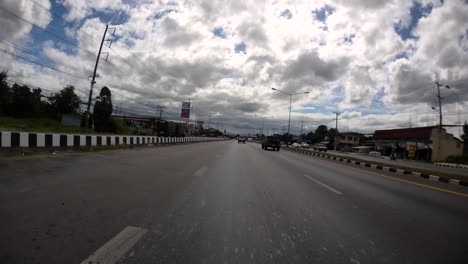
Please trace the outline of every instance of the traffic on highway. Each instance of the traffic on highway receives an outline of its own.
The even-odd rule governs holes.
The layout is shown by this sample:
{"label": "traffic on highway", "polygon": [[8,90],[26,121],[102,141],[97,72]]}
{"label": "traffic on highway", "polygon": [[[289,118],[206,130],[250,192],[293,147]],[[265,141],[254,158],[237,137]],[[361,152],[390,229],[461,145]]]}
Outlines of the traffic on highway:
{"label": "traffic on highway", "polygon": [[468,0],[229,0],[0,0],[0,264],[307,264],[468,264]]}
{"label": "traffic on highway", "polygon": [[397,176],[363,167],[312,157],[289,151],[286,146],[282,151],[264,150],[259,142],[240,144],[235,140],[79,154],[69,154],[0,160],[2,173],[0,214],[2,218],[0,254],[2,263],[462,263],[466,262],[466,248],[464,242],[468,234],[465,227],[468,217],[468,193],[466,187],[428,181],[405,175]]}

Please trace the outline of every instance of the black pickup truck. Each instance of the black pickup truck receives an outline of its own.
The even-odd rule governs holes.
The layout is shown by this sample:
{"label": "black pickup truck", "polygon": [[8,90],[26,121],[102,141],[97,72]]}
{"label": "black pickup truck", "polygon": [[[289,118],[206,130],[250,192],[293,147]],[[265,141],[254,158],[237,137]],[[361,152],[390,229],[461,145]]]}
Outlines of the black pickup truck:
{"label": "black pickup truck", "polygon": [[262,143],[262,149],[266,149],[271,148],[277,151],[281,150],[280,149],[280,143],[281,143],[279,139],[274,138],[270,137],[267,137]]}

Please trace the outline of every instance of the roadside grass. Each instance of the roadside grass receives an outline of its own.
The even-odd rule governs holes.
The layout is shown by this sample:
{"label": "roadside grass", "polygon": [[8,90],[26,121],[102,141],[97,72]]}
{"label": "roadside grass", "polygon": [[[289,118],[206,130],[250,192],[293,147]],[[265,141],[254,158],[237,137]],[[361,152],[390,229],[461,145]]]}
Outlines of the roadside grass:
{"label": "roadside grass", "polygon": [[[55,119],[49,118],[20,118],[4,117],[0,117],[0,131],[30,132],[47,133],[87,134],[114,134],[112,133],[99,133],[88,131],[84,128],[70,127],[62,125],[60,121]],[[116,123],[118,134],[126,134],[131,135],[133,131],[125,127],[117,121],[112,122]]]}

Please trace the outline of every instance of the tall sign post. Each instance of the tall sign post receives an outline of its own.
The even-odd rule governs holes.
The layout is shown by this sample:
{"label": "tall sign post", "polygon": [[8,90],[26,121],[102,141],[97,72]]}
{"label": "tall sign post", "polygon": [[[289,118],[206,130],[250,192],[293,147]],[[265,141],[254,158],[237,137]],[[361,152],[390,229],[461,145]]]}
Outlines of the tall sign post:
{"label": "tall sign post", "polygon": [[187,120],[189,120],[190,116],[191,102],[183,102],[182,104],[181,115],[181,119],[184,118]]}

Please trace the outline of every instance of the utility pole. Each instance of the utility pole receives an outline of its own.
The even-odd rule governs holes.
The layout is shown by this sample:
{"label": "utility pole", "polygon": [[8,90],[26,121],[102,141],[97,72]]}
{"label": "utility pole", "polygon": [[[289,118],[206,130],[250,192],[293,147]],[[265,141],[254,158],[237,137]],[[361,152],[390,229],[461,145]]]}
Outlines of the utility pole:
{"label": "utility pole", "polygon": [[210,129],[210,124],[211,116],[211,112],[209,112],[208,125],[208,129]]}
{"label": "utility pole", "polygon": [[163,119],[162,118],[162,115],[163,109],[166,107],[158,105],[157,108],[158,113],[159,111],[159,120]]}
{"label": "utility pole", "polygon": [[336,112],[332,112],[336,115],[335,122],[336,120],[335,133],[334,148],[335,152],[337,148],[338,130],[338,116],[342,113]]}
{"label": "utility pole", "polygon": [[300,135],[301,140],[303,138],[302,134],[303,136],[303,129],[304,121],[300,121],[301,126]]}
{"label": "utility pole", "polygon": [[442,106],[441,99],[442,101],[443,97],[442,98],[440,92],[440,88],[442,85],[438,82],[436,80],[435,84],[436,82],[438,92],[437,95],[438,100],[439,104],[439,126],[441,129],[443,125],[442,116]]}
{"label": "utility pole", "polygon": [[[106,40],[106,35],[109,28],[107,24],[102,38],[97,56],[93,73],[91,83],[88,101],[86,115],[85,126],[86,130],[88,130],[89,120],[89,116],[92,99],[93,89],[94,84],[96,83],[95,79],[97,76],[97,70],[101,54],[102,54],[102,49],[103,45]],[[116,33],[115,32],[115,28],[114,31],[112,34]]]}

